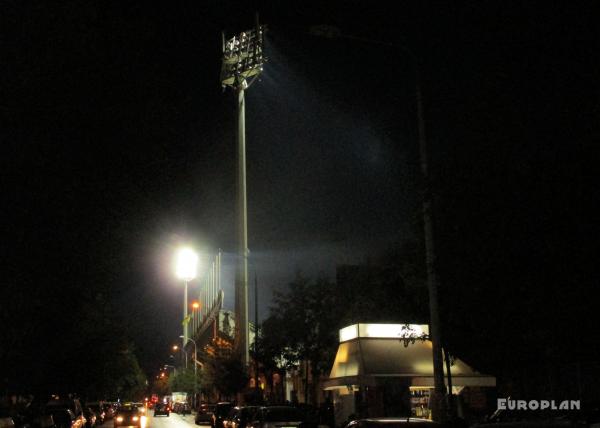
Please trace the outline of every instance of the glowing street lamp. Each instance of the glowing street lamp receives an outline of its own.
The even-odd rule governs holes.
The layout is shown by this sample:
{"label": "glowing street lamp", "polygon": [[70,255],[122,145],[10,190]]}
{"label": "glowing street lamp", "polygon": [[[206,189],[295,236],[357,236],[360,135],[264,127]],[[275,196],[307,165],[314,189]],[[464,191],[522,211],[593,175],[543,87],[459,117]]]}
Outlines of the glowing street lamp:
{"label": "glowing street lamp", "polygon": [[233,87],[236,97],[238,157],[238,246],[239,258],[235,284],[236,347],[241,356],[242,362],[246,367],[249,361],[248,288],[248,248],[247,223],[246,170],[245,115],[245,102],[244,93],[258,77],[263,69],[263,65],[266,60],[263,56],[264,36],[267,27],[259,25],[257,14],[256,17],[255,28],[241,33],[226,41],[223,33],[223,57],[221,73],[221,83],[224,88],[228,86]]}
{"label": "glowing street lamp", "polygon": [[[198,256],[191,248],[181,248],[177,254],[176,267],[176,274],[178,278],[184,281],[185,287],[184,291],[183,314],[183,338],[184,340],[183,345],[187,344],[188,336],[188,303],[187,299],[188,293],[188,282],[194,279],[197,273]],[[187,357],[186,359],[186,368],[187,366]]]}
{"label": "glowing street lamp", "polygon": [[193,337],[194,333],[198,327],[198,309],[200,308],[200,304],[197,300],[192,303],[192,314],[193,312],[192,321],[192,335]]}
{"label": "glowing street lamp", "polygon": [[176,274],[178,278],[185,281],[189,281],[193,280],[196,276],[197,272],[198,256],[191,248],[181,248],[177,254],[176,267]]}

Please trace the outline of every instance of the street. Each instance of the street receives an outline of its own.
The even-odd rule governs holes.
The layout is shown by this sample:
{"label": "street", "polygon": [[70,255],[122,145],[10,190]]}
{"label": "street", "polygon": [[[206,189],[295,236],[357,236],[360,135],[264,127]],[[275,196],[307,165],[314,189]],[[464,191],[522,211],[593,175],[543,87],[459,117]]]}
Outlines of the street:
{"label": "street", "polygon": [[[142,425],[142,428],[188,428],[195,427],[194,420],[194,415],[180,415],[172,412],[169,417],[161,416],[153,417],[153,410],[149,410],[146,419],[145,425]],[[98,428],[113,428],[113,421],[109,420],[103,424],[98,426]]]}

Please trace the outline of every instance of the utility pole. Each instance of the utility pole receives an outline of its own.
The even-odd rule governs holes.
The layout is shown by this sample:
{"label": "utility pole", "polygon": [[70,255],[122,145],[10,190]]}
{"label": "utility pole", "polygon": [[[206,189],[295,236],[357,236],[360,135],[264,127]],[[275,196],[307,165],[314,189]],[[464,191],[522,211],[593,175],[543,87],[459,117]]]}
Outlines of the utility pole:
{"label": "utility pole", "polygon": [[254,297],[255,305],[254,311],[255,317],[254,323],[255,325],[254,330],[255,328],[254,337],[254,352],[255,374],[255,386],[258,397],[258,392],[260,391],[259,378],[259,365],[257,355],[257,344],[259,331],[258,328],[258,292],[257,275],[255,270],[255,285],[254,289],[255,293]]}
{"label": "utility pole", "polygon": [[429,173],[429,166],[423,107],[423,100],[420,79],[420,70],[418,59],[409,51],[412,57],[415,75],[415,91],[417,110],[420,161],[423,185],[422,206],[423,215],[427,280],[427,284],[429,299],[430,321],[430,334],[432,345],[432,352],[434,383],[433,395],[430,399],[432,404],[433,416],[435,420],[442,421],[446,420],[446,410],[444,404],[444,398],[446,391],[444,380],[443,360],[441,342],[442,343],[438,301],[439,278],[437,272],[437,262],[434,241],[432,206],[432,194]]}
{"label": "utility pole", "polygon": [[263,44],[265,27],[259,25],[257,13],[254,29],[243,32],[226,41],[223,32],[223,58],[221,74],[221,83],[224,88],[228,86],[233,88],[236,102],[237,122],[237,147],[238,169],[237,175],[238,245],[238,266],[236,271],[235,292],[235,299],[236,331],[235,338],[236,350],[240,354],[243,365],[247,367],[249,360],[248,277],[248,252],[247,214],[246,171],[245,111],[245,92],[256,79],[262,71],[264,62],[263,53]]}
{"label": "utility pole", "polygon": [[320,37],[347,39],[367,44],[384,46],[405,53],[410,59],[414,74],[415,97],[417,112],[417,120],[420,167],[422,175],[422,209],[424,228],[424,237],[428,294],[429,298],[430,326],[430,339],[432,343],[432,354],[434,385],[434,390],[430,400],[434,420],[444,422],[446,417],[445,399],[446,390],[444,379],[441,330],[439,314],[438,297],[439,279],[437,273],[437,267],[434,241],[432,203],[432,194],[429,173],[429,166],[424,116],[423,97],[421,87],[420,65],[418,57],[407,47],[379,40],[343,34],[340,30],[334,27],[323,25],[310,28],[310,34]]}

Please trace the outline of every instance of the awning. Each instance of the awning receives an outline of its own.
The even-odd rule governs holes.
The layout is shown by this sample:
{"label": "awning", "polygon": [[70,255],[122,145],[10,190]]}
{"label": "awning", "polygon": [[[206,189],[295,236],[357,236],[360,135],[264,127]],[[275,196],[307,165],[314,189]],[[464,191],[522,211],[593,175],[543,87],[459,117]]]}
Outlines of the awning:
{"label": "awning", "polygon": [[[358,337],[351,340],[340,343],[336,357],[328,379],[324,384],[324,389],[328,390],[353,386],[373,386],[378,384],[386,378],[397,377],[410,378],[410,386],[433,387],[434,383],[433,374],[432,345],[429,340],[417,340],[413,343],[406,343],[402,340],[391,338],[374,338]],[[451,364],[452,385],[457,387],[468,386],[496,386],[496,381],[495,377],[479,373],[456,357]],[[444,375],[447,383],[446,366],[444,361]]]}

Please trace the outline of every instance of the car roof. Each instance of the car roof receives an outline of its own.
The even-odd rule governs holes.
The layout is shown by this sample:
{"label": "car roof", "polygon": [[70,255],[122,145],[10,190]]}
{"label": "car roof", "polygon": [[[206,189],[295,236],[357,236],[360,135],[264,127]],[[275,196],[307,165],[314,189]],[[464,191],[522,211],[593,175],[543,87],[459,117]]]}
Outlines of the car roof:
{"label": "car roof", "polygon": [[284,405],[280,406],[261,406],[261,408],[266,410],[273,409],[288,409],[301,410],[296,407],[292,406],[287,406]]}

